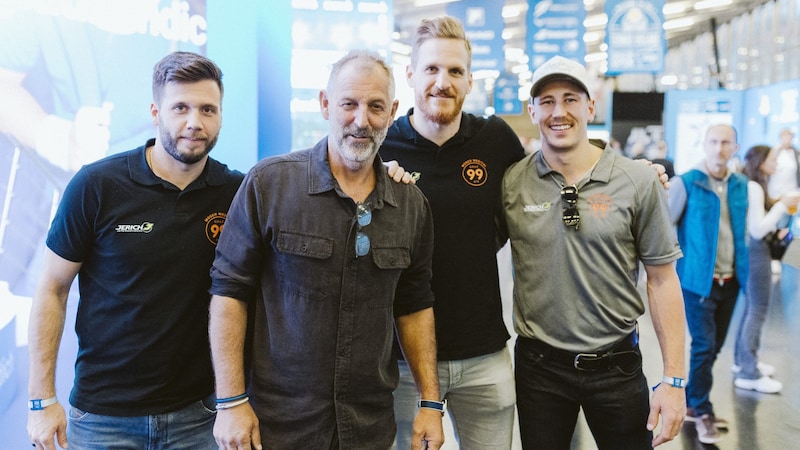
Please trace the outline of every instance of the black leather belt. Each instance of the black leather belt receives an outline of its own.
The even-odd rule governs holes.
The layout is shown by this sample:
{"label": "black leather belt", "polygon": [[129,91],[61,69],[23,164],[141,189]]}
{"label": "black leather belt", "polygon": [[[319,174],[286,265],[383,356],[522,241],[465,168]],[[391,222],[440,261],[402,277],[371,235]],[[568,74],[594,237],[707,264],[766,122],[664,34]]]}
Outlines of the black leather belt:
{"label": "black leather belt", "polygon": [[588,352],[574,353],[553,347],[539,340],[520,336],[517,341],[521,348],[540,353],[543,357],[552,362],[571,367],[581,371],[592,371],[609,370],[623,360],[628,360],[632,357],[638,358],[638,352],[635,351],[638,346],[638,333],[635,331],[607,351],[601,352]]}

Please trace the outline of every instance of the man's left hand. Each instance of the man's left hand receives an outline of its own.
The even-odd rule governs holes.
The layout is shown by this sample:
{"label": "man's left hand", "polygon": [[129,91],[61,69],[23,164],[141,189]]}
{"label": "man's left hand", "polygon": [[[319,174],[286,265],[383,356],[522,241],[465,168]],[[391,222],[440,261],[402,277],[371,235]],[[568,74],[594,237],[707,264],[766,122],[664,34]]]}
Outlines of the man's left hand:
{"label": "man's left hand", "polygon": [[652,397],[650,411],[647,422],[647,429],[653,431],[656,427],[659,421],[658,416],[661,415],[661,428],[659,434],[655,435],[652,444],[655,447],[663,443],[670,441],[675,438],[680,431],[684,421],[686,412],[686,403],[685,390],[681,388],[677,388],[664,384],[660,384],[656,389]]}
{"label": "man's left hand", "polygon": [[396,160],[388,161],[383,163],[387,168],[387,173],[391,179],[399,183],[401,182],[405,184],[415,184],[416,179],[414,177],[413,173],[407,172],[405,170]]}
{"label": "man's left hand", "polygon": [[436,450],[440,449],[444,442],[444,434],[442,424],[442,413],[433,409],[425,408],[420,408],[413,425],[413,430],[411,450]]}
{"label": "man's left hand", "polygon": [[646,159],[636,159],[636,160],[648,165],[655,170],[658,176],[659,176],[659,180],[662,184],[665,190],[668,190],[670,186],[669,177],[666,172],[666,168],[662,164],[656,163]]}

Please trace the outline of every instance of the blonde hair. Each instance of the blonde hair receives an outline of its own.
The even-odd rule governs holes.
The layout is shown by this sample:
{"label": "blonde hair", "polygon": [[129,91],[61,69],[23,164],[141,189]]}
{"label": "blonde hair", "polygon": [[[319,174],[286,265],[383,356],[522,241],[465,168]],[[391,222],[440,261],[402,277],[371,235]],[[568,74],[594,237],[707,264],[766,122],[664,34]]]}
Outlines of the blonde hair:
{"label": "blonde hair", "polygon": [[470,68],[472,56],[471,45],[466,36],[462,23],[457,19],[451,16],[443,16],[434,18],[422,20],[416,30],[414,36],[411,54],[411,59],[412,65],[416,64],[419,48],[427,41],[431,39],[453,39],[463,41],[468,57],[467,67]]}

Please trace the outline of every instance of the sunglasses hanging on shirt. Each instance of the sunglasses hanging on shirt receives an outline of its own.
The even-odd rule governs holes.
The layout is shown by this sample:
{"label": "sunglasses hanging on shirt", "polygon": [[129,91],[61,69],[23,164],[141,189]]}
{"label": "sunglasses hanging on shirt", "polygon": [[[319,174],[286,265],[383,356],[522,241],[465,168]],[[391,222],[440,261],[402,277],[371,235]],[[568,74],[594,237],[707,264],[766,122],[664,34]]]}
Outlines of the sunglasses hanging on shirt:
{"label": "sunglasses hanging on shirt", "polygon": [[355,243],[355,249],[356,257],[362,257],[368,254],[371,246],[369,237],[361,230],[370,224],[372,219],[372,212],[369,204],[359,203],[358,202],[357,207],[356,221],[357,219],[357,231]]}
{"label": "sunglasses hanging on shirt", "polygon": [[560,194],[565,207],[563,211],[562,220],[566,227],[573,227],[577,231],[580,224],[580,215],[577,207],[578,195],[578,188],[574,185],[562,187]]}

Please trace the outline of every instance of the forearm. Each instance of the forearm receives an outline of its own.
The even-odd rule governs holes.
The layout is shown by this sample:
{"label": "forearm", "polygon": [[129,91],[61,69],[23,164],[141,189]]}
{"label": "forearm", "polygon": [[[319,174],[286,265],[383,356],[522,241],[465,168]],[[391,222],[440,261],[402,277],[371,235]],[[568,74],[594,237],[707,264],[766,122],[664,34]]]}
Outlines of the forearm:
{"label": "forearm", "polygon": [[44,263],[33,299],[28,331],[29,347],[29,394],[31,399],[49,398],[55,395],[55,369],[66,316],[66,305],[71,285],[81,267],[81,263],[69,261],[57,255],[48,248],[44,255]]}
{"label": "forearm", "polygon": [[409,366],[422,399],[431,400],[440,400],[436,354],[435,321],[432,307],[407,315],[401,316],[396,319],[396,323],[399,341],[405,358]]}
{"label": "forearm", "polygon": [[57,358],[65,322],[67,293],[54,292],[48,290],[37,292],[33,302],[28,330],[29,348],[29,381],[28,386],[30,398],[49,398],[55,395],[55,372]]}
{"label": "forearm", "polygon": [[673,264],[668,264],[655,269],[652,265],[647,270],[648,274],[647,289],[651,318],[661,349],[665,376],[685,378],[685,313],[682,294],[678,277],[675,272]]}
{"label": "forearm", "polygon": [[219,398],[236,396],[245,392],[244,363],[244,344],[246,332],[247,316],[247,303],[228,297],[214,296],[211,300],[209,312],[209,336],[213,363],[216,381],[216,393]]}

